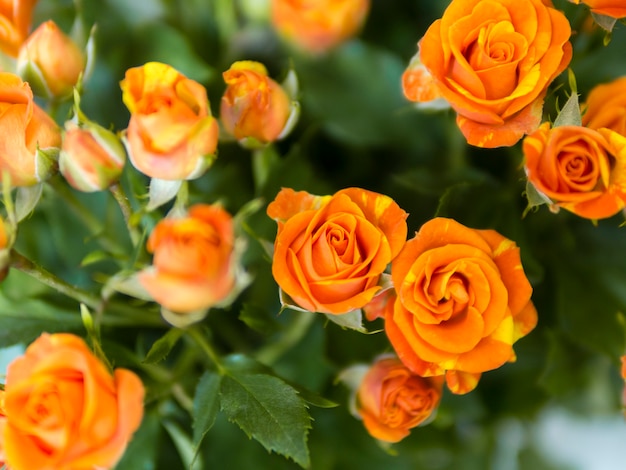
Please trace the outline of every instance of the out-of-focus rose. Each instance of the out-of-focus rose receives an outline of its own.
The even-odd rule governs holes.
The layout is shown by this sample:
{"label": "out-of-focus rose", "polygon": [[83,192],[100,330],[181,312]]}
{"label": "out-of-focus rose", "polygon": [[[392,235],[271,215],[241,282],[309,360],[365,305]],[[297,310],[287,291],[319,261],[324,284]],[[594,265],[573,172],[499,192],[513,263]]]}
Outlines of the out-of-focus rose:
{"label": "out-of-focus rose", "polygon": [[276,29],[286,40],[295,44],[304,50],[314,53],[322,53],[355,35],[364,22],[370,7],[370,0],[272,0],[272,8],[271,15],[273,24]]}
{"label": "out-of-focus rose", "polygon": [[284,130],[291,112],[291,101],[282,87],[269,77],[263,64],[252,61],[240,61],[234,63],[223,75],[227,88],[221,100],[220,117],[225,130],[239,140],[248,139],[254,139],[262,144],[277,140]]}
{"label": "out-of-focus rose", "polygon": [[625,355],[621,357],[621,376],[624,381],[624,385],[622,395],[622,404],[624,417],[626,418],[626,355]]}
{"label": "out-of-focus rose", "polygon": [[165,218],[158,223],[148,239],[147,247],[148,251],[154,253],[153,265],[139,274],[139,281],[157,302],[167,309],[177,313],[189,313],[214,306],[228,297],[236,286],[236,267],[234,247],[235,240],[232,216],[218,205],[197,204],[189,208],[186,216]]}
{"label": "out-of-focus rose", "polygon": [[91,192],[105,189],[117,182],[122,171],[126,160],[126,154],[121,143],[115,134],[91,122],[86,128],[82,128],[71,122],[67,122],[62,147],[59,158],[59,170],[71,186],[80,191]]}
{"label": "out-of-focus rose", "polygon": [[399,357],[410,370],[422,376],[446,375],[446,383],[453,393],[466,393],[475,387],[482,372],[489,371],[515,359],[513,343],[530,332],[536,325],[537,313],[530,299],[532,289],[524,273],[516,244],[493,230],[477,230],[466,227],[451,219],[435,218],[423,225],[413,239],[409,240],[392,264],[392,279],[398,296],[395,302],[389,302],[385,315],[385,331]]}
{"label": "out-of-focus rose", "polygon": [[570,2],[577,4],[586,4],[591,10],[594,13],[603,15],[618,19],[626,17],[626,5],[623,0],[570,0]]}
{"label": "out-of-focus rose", "polygon": [[626,137],[626,77],[620,77],[609,83],[598,85],[592,89],[588,95],[586,102],[582,107],[584,111],[582,118],[582,125],[593,129],[608,128]]}
{"label": "out-of-focus rose", "polygon": [[549,123],[544,123],[538,130],[524,139],[523,150],[525,157],[525,168],[528,179],[539,192],[549,198],[553,203],[582,217],[593,219],[599,219],[613,216],[626,205],[626,137],[608,129],[595,130],[579,126],[563,126],[551,128]]}
{"label": "out-of-focus rose", "polygon": [[567,17],[552,7],[550,0],[453,0],[445,11],[441,19],[434,22],[419,43],[419,53],[421,62],[431,75],[422,74],[425,85],[413,75],[412,85],[403,87],[407,98],[421,100],[429,97],[413,92],[413,88],[428,89],[434,85],[457,113],[457,123],[469,144],[481,147],[511,146],[520,140],[524,134],[534,131],[541,123],[543,102],[548,85],[567,67],[572,55],[572,48],[569,40],[571,31]]}
{"label": "out-of-focus rose", "polygon": [[388,196],[357,188],[344,189],[331,196],[320,197],[286,188],[281,190],[267,209],[267,214],[278,222],[278,231],[275,242],[272,269],[273,276],[282,290],[302,309],[331,314],[342,314],[364,307],[381,288],[379,284],[380,276],[393,258],[398,254],[406,239],[407,228],[406,221],[407,214]]}
{"label": "out-of-focus rose", "polygon": [[132,115],[125,136],[125,142],[131,162],[139,171],[151,177],[166,180],[192,179],[201,176],[213,161],[218,139],[218,127],[216,119],[211,116],[206,90],[201,84],[186,77],[169,65],[156,62],[149,62],[142,66],[129,69],[120,85],[123,92],[123,100]]}
{"label": "out-of-focus rose", "polygon": [[[17,69],[19,74],[32,85],[36,93],[49,98],[62,98],[70,95],[86,65],[86,55],[71,38],[61,31],[53,21],[49,20],[43,23],[32,33],[21,47],[17,59]],[[39,85],[41,90],[35,89],[35,84]]]}
{"label": "out-of-focus rose", "polygon": [[12,186],[29,186],[43,181],[49,174],[56,164],[56,154],[61,144],[61,133],[59,128],[56,124],[33,100],[33,96],[30,86],[16,75],[9,73],[0,73],[0,130],[3,137],[0,141],[0,171],[6,171],[10,176]]}
{"label": "out-of-focus rose", "polygon": [[0,24],[2,24],[2,28],[0,28],[0,50],[12,57],[17,57],[20,47],[27,37],[32,20],[32,16],[37,0],[2,0],[0,3]]}
{"label": "out-of-focus rose", "polygon": [[424,423],[431,417],[438,407],[442,394],[443,376],[422,377],[413,373],[395,356],[379,358],[366,373],[358,389],[356,400],[356,409],[370,435],[380,440],[393,443],[400,441],[409,435],[411,429]]}
{"label": "out-of-focus rose", "polygon": [[79,337],[69,334],[44,334],[28,347],[24,355],[14,360],[7,369],[4,404],[5,418],[2,432],[3,448],[8,467],[12,470],[48,470],[65,469],[112,468],[122,456],[127,444],[140,424],[143,414],[144,388],[139,378],[131,371],[117,368],[112,374]]}

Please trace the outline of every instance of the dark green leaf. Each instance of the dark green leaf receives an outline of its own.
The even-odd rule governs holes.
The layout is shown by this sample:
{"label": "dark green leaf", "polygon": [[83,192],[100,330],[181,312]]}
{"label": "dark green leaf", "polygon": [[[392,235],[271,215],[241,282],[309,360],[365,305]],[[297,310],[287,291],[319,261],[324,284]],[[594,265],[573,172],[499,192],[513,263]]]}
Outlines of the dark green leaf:
{"label": "dark green leaf", "polygon": [[161,423],[168,433],[177,450],[182,461],[185,469],[192,470],[200,470],[204,469],[201,456],[197,455],[190,438],[178,425],[171,421],[166,420]]}
{"label": "dark green leaf", "polygon": [[200,379],[196,389],[193,404],[193,445],[197,450],[206,434],[214,424],[217,412],[219,409],[219,391],[221,380],[221,376],[213,371],[206,371]]}
{"label": "dark green leaf", "polygon": [[151,364],[157,363],[165,359],[175,345],[183,334],[184,330],[177,328],[170,328],[162,337],[155,341],[142,363]]}
{"label": "dark green leaf", "polygon": [[256,439],[269,451],[274,451],[294,460],[299,465],[306,468],[311,464],[307,444],[307,437],[311,419],[304,403],[295,389],[276,377],[268,375],[233,372],[223,378],[221,390],[221,408],[229,419],[237,424],[247,435]]}
{"label": "dark green leaf", "polygon": [[161,431],[159,417],[156,413],[147,413],[143,418],[141,425],[134,435],[127,448],[122,459],[116,466],[116,470],[153,470],[157,468],[157,464],[156,460],[159,447],[159,435]]}

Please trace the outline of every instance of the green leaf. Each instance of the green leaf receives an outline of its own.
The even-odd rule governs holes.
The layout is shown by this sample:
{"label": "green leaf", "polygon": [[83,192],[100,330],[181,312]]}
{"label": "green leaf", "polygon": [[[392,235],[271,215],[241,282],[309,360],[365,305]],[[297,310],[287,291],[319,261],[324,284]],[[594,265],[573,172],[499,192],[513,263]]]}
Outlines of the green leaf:
{"label": "green leaf", "polygon": [[563,107],[555,119],[552,127],[567,126],[582,126],[582,121],[579,102],[577,93],[573,92],[572,93]]}
{"label": "green leaf", "polygon": [[231,422],[235,422],[248,436],[256,439],[269,451],[274,451],[291,459],[304,468],[309,467],[310,459],[307,444],[307,437],[311,419],[307,411],[305,403],[299,396],[295,389],[276,377],[268,375],[233,372],[223,378],[221,389],[221,408]]}
{"label": "green leaf", "polygon": [[[591,15],[596,23],[602,28],[606,31],[610,33],[612,31],[617,19],[606,15],[599,14],[592,12]],[[609,43],[605,42],[605,46]]]}
{"label": "green leaf", "polygon": [[212,371],[206,371],[200,379],[196,389],[193,404],[193,444],[197,452],[204,437],[214,424],[217,413],[219,409],[219,391],[222,377],[218,374]]}
{"label": "green leaf", "polygon": [[156,340],[142,362],[146,364],[154,364],[159,362],[166,358],[167,356],[176,344],[184,332],[182,329],[175,328],[171,328],[160,338]]}
{"label": "green leaf", "polygon": [[178,452],[185,469],[194,470],[201,470],[204,468],[201,456],[196,454],[196,452],[189,436],[183,432],[179,426],[172,421],[164,420],[162,424],[172,440]]}
{"label": "green leaf", "polygon": [[356,309],[347,313],[338,315],[330,314],[325,315],[328,320],[338,325],[343,328],[350,329],[357,331],[361,333],[368,333],[368,331],[363,325],[363,315],[361,309]]}
{"label": "green leaf", "polygon": [[551,207],[554,206],[553,202],[546,196],[538,190],[536,188],[530,181],[527,181],[526,186],[525,194],[527,198],[528,202],[528,206],[525,210],[524,215],[530,210],[541,205],[546,204],[550,205]]}
{"label": "green leaf", "polygon": [[237,374],[263,374],[276,376],[296,390],[303,400],[314,406],[322,408],[330,408],[338,406],[338,404],[325,398],[318,394],[301,386],[276,375],[276,373],[269,367],[249,357],[242,354],[231,354],[223,359],[222,365],[228,369],[228,371]]}
{"label": "green leaf", "polygon": [[41,197],[43,190],[43,183],[42,183],[31,186],[18,188],[16,192],[16,200],[15,207],[17,222],[21,221],[29,215],[34,209]]}

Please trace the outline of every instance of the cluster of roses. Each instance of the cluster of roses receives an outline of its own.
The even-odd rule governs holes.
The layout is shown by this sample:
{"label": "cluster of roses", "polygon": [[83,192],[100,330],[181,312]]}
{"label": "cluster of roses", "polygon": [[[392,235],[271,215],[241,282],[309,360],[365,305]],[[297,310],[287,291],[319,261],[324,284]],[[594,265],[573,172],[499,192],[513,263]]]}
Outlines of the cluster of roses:
{"label": "cluster of roses", "polygon": [[[482,373],[515,360],[513,344],[534,328],[538,318],[516,244],[494,231],[471,229],[449,219],[433,218],[407,241],[406,213],[389,197],[357,188],[347,188],[325,197],[283,188],[266,210],[278,224],[271,267],[285,306],[309,312],[321,312],[338,323],[363,311],[369,320],[383,318],[385,332],[397,355],[380,357],[362,373],[356,385],[355,406],[369,432],[378,439],[396,443],[434,414],[440,400],[444,381],[453,393],[462,394],[475,389]],[[420,52],[403,78],[406,95],[418,101],[444,98],[456,110],[458,125],[470,144],[487,147],[512,145],[523,137],[528,178],[551,202],[589,218],[609,217],[624,206],[624,137],[593,104],[613,93],[601,88],[589,98],[583,127],[540,125],[547,86],[566,68],[572,54],[568,20],[547,1],[453,0],[441,19],[432,24],[421,42]],[[89,120],[80,109],[79,92],[74,95],[74,115],[63,131],[33,100],[33,90],[54,101],[69,97],[89,70],[89,56],[49,21],[28,37],[33,0],[0,5],[7,27],[0,33],[0,48],[16,59],[16,73],[0,72],[0,119],[7,133],[0,150],[3,184],[19,188],[40,185],[57,167],[70,185],[81,191],[97,191],[116,186],[128,157],[134,168],[151,179],[148,212],[176,197],[184,181],[200,177],[214,161],[220,130],[218,120],[212,116],[205,88],[165,63],[150,62],[128,70],[120,85],[131,118],[121,137]],[[2,455],[11,469],[111,467],[116,463],[142,418],[144,388],[136,374],[122,369],[112,371],[75,335],[43,335],[8,368],[0,421]],[[241,270],[233,217],[217,204],[198,204],[186,209],[183,203],[157,224],[147,241],[147,250],[154,254],[152,265],[136,273],[134,295],[161,303],[164,318],[180,327],[202,320],[209,308],[229,304],[247,282]],[[287,135],[299,112],[293,90],[272,80],[261,63],[241,60],[222,75],[227,86],[220,105],[221,128],[247,148],[259,148]],[[355,34],[370,8],[367,0],[303,3],[273,0],[272,21],[280,34],[302,48],[318,54]],[[20,222],[11,213],[0,239],[3,251],[10,250]],[[625,17],[624,7],[596,5],[597,14]]]}
{"label": "cluster of roses", "polygon": [[[127,129],[119,135],[88,119],[80,107],[80,94],[91,67],[90,40],[66,35],[52,20],[44,23],[29,35],[33,11],[38,0],[22,0],[0,3],[0,47],[10,66],[0,73],[0,122],[6,134],[0,149],[0,166],[3,186],[36,193],[57,168],[69,184],[78,191],[90,192],[111,189],[118,199],[125,199],[118,182],[128,157],[136,170],[151,178],[149,203],[145,210],[150,211],[176,197],[184,181],[200,177],[214,160],[220,132],[217,119],[212,116],[205,87],[166,64],[153,62],[128,70],[120,85],[131,116]],[[144,386],[138,376],[127,369],[112,369],[101,354],[94,354],[83,340],[71,334],[43,334],[9,365],[0,403],[0,464],[12,469],[112,468],[120,459],[129,440],[139,426],[143,415]],[[128,285],[136,285],[133,294],[162,304],[164,317],[171,323],[182,327],[202,319],[209,308],[229,304],[246,282],[238,261],[238,250],[233,217],[218,204],[198,204],[186,209],[178,206],[155,226],[145,248],[154,255],[153,265],[137,273]],[[284,136],[296,122],[298,107],[288,87],[283,87],[270,78],[262,63],[240,60],[222,75],[227,86],[219,109],[222,130],[248,148],[259,148]],[[290,2],[276,1],[271,5],[276,29],[301,47],[318,53],[353,35],[364,20],[370,2],[363,0],[328,10],[324,4],[299,9]],[[0,254],[3,271],[9,265],[20,220],[37,204],[34,196],[20,215],[9,205],[6,220],[0,219]],[[73,118],[65,123],[64,130],[35,102],[34,94],[54,103],[74,98]],[[133,244],[137,244],[131,221],[127,220]],[[323,11],[330,23],[319,15]]]}
{"label": "cluster of roses", "polygon": [[[532,289],[523,271],[517,245],[493,230],[473,230],[451,219],[436,218],[424,224],[416,235],[407,242],[407,214],[389,197],[359,188],[348,188],[329,196],[317,196],[284,188],[266,210],[278,224],[273,256],[272,273],[281,289],[283,303],[290,308],[327,314],[334,322],[341,316],[359,315],[362,308],[369,320],[384,318],[384,329],[398,357],[381,356],[357,381],[356,408],[370,434],[383,441],[396,442],[407,436],[410,429],[426,421],[438,407],[444,381],[453,393],[464,394],[475,388],[482,373],[514,360],[513,343],[534,329],[538,315],[530,299]],[[389,264],[391,275],[385,273]]]}

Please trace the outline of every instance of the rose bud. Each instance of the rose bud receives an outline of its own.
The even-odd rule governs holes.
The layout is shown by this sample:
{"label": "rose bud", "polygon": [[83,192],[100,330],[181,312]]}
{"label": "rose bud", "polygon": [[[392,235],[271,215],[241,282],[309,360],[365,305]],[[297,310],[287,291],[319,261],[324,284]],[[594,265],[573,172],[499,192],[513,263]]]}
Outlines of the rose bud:
{"label": "rose bud", "polygon": [[71,334],[50,334],[44,333],[27,348],[24,355],[16,359],[8,366],[5,385],[2,445],[7,466],[12,470],[55,469],[112,469],[121,458],[130,439],[141,423],[143,415],[144,386],[138,376],[129,370],[118,368],[112,372],[94,355],[81,338]]}
{"label": "rose bud", "polygon": [[7,172],[10,178],[10,182],[13,187],[34,185],[46,179],[55,167],[57,154],[61,143],[61,133],[59,128],[53,120],[34,102],[32,91],[28,83],[23,81],[16,75],[9,73],[0,73],[0,132],[4,137],[0,146],[0,170]]}
{"label": "rose bud", "polygon": [[123,146],[118,138],[113,132],[109,131],[94,123],[90,123],[82,128],[71,122],[67,122],[59,159],[59,168],[61,173],[70,185],[79,191],[90,192],[104,190],[118,181],[126,160],[126,155]]}
{"label": "rose bud", "polygon": [[70,95],[86,65],[86,55],[71,38],[61,31],[53,21],[49,20],[41,24],[28,38],[25,43],[21,46],[17,60],[17,69],[19,74],[32,85],[36,93],[47,98],[63,98]]}
{"label": "rose bud", "polygon": [[218,205],[197,204],[190,207],[187,213],[181,216],[171,216],[161,220],[156,226],[148,239],[147,250],[154,254],[153,264],[139,273],[138,280],[157,303],[182,317],[192,314],[194,322],[203,318],[206,312],[199,316],[195,315],[198,311],[221,305],[233,296],[238,288],[238,261],[232,216]]}
{"label": "rose bud", "polygon": [[206,89],[199,83],[186,77],[169,65],[157,62],[150,62],[142,66],[129,69],[120,84],[123,92],[123,100],[132,115],[123,140],[126,146],[130,161],[137,170],[150,177],[166,180],[177,180],[192,179],[201,176],[214,160],[218,136],[218,127],[216,119],[211,115]]}
{"label": "rose bud", "polygon": [[234,63],[229,70],[223,73],[224,80],[228,86],[221,100],[220,115],[224,129],[242,143],[249,143],[250,138],[255,140],[251,143],[265,144],[283,137],[292,111],[291,101],[284,89],[268,76],[266,68],[263,64],[252,61],[240,61]]}
{"label": "rose bud", "polygon": [[22,44],[27,38],[29,29],[31,25],[33,11],[38,0],[19,0],[17,1],[4,1],[0,2],[0,22],[3,26],[0,29],[0,50],[11,57],[17,57],[19,49]]}
{"label": "rose bud", "polygon": [[277,31],[288,41],[306,51],[316,54],[324,52],[343,42],[356,34],[364,22],[370,7],[370,0],[318,0],[310,1],[272,0],[272,22]]}
{"label": "rose bud", "polygon": [[622,76],[608,83],[603,83],[596,86],[589,92],[586,102],[582,106],[583,111],[582,116],[582,125],[593,129],[608,128],[626,137],[626,77]]}

